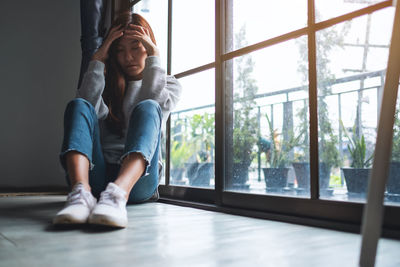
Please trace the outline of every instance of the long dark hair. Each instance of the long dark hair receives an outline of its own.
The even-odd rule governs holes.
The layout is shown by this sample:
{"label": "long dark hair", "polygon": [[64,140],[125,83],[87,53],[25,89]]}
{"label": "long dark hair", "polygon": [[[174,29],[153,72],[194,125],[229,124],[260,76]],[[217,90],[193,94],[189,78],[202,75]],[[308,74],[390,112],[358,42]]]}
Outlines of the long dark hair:
{"label": "long dark hair", "polygon": [[[116,39],[110,47],[108,60],[106,62],[105,84],[105,88],[102,95],[105,103],[108,107],[109,113],[106,119],[106,125],[111,132],[118,135],[122,138],[123,136],[124,123],[125,119],[122,108],[125,94],[126,81],[126,77],[122,69],[117,60],[117,54],[116,49],[120,39]],[[148,22],[143,17],[136,13],[124,12],[117,17],[112,26],[119,25],[123,25],[126,29],[130,23],[141,26],[149,30],[150,37],[154,44],[157,44],[152,30]]]}

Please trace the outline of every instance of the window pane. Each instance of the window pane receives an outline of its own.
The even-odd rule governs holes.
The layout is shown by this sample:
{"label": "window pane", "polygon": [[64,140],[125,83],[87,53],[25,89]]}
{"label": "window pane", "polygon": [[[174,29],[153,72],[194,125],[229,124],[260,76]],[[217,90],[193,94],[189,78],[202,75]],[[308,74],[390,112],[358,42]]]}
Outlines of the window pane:
{"label": "window pane", "polygon": [[[309,123],[308,116],[308,87],[307,54],[307,39],[306,36],[283,43],[230,60],[227,65],[226,87],[233,92],[233,121],[227,136],[228,150],[227,156],[231,155],[231,164],[225,189],[230,190],[261,194],[282,194],[290,196],[309,196],[309,139],[308,135]],[[239,34],[246,37],[246,28],[243,28]]]}
{"label": "window pane", "polygon": [[183,92],[178,106],[171,115],[171,174],[170,184],[173,185],[214,188],[215,181],[214,176],[215,140],[215,100],[214,69],[192,75],[179,80],[183,88]]}
{"label": "window pane", "polygon": [[[233,17],[228,24],[228,29],[231,28],[230,32],[233,32],[233,44],[227,46],[228,52],[232,50],[236,49],[275,37],[297,29],[305,27],[307,23],[307,0],[273,1],[245,0],[231,0],[227,3],[233,7]],[[244,26],[246,27],[247,33],[246,31],[245,41],[236,39],[238,38],[244,38],[238,34]]]}
{"label": "window pane", "polygon": [[[372,31],[375,24],[388,25],[393,22],[393,8],[389,8],[370,15],[366,15],[355,19],[317,32],[317,71],[318,87],[319,157],[320,161],[319,172],[321,198],[350,201],[365,201],[368,179],[371,168],[373,151],[375,146],[379,106],[378,99],[382,92],[384,76],[388,57],[388,43],[376,45],[372,40],[390,40],[391,31]],[[387,20],[383,24],[382,20]]]}
{"label": "window pane", "polygon": [[380,2],[385,2],[382,0],[328,0],[330,1],[322,0],[315,0],[316,16],[316,20],[317,22],[325,20],[348,13],[358,10]]}
{"label": "window pane", "polygon": [[214,0],[204,0],[200,1],[190,0],[173,0],[172,41],[172,73],[176,74],[195,67],[213,62],[215,61],[215,41],[215,4]]}
{"label": "window pane", "polygon": [[167,70],[167,50],[168,16],[168,0],[141,0],[140,2],[133,6],[133,12],[142,15],[149,23],[153,30],[158,47],[160,51],[161,65]]}

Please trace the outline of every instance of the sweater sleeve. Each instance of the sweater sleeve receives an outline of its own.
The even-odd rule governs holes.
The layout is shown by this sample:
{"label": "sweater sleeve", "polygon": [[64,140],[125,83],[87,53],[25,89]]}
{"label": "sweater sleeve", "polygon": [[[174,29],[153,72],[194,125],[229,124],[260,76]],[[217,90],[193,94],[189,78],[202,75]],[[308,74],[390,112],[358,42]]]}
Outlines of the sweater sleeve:
{"label": "sweater sleeve", "polygon": [[104,70],[105,66],[102,62],[94,60],[89,63],[88,68],[84,76],[80,87],[76,93],[76,98],[82,98],[86,100],[92,104],[95,109],[98,119],[102,120],[106,118],[109,111],[107,105],[103,102],[102,94],[104,90],[105,84]]}
{"label": "sweater sleeve", "polygon": [[170,111],[174,109],[180,97],[182,88],[178,81],[175,77],[171,76],[167,76],[164,69],[160,65],[160,61],[159,57],[154,56],[150,56],[146,58],[145,67],[143,74],[143,79],[141,89],[140,88],[142,99],[140,100],[152,99],[159,103],[163,113],[167,116]]}

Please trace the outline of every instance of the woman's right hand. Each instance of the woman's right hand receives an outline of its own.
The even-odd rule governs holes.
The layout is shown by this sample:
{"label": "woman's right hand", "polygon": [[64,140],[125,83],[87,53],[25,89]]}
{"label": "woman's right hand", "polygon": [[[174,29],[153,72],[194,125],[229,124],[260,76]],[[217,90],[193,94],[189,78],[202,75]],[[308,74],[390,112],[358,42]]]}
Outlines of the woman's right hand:
{"label": "woman's right hand", "polygon": [[109,31],[106,38],[104,39],[103,43],[96,52],[92,55],[92,60],[97,60],[103,62],[104,64],[108,57],[109,48],[113,42],[114,41],[122,36],[123,36],[124,29],[121,25],[117,25],[113,27],[109,30]]}

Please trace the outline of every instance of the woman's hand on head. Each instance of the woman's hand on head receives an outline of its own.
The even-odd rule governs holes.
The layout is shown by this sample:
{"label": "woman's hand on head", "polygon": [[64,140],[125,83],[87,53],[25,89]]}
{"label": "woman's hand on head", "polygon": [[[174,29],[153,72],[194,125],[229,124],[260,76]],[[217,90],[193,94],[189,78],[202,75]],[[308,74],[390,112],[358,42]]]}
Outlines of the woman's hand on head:
{"label": "woman's hand on head", "polygon": [[103,43],[96,52],[92,55],[92,60],[96,60],[100,61],[104,63],[105,63],[106,59],[107,61],[109,49],[112,43],[117,39],[123,36],[124,32],[124,28],[120,25],[115,25],[117,26],[111,27],[109,31],[106,38],[104,39]]}
{"label": "woman's hand on head", "polygon": [[151,39],[150,34],[148,29],[137,25],[131,24],[129,24],[128,28],[124,33],[124,37],[126,38],[130,38],[136,40],[137,40],[142,43],[142,44],[146,50],[148,56],[159,56],[159,51],[157,47],[153,42]]}

